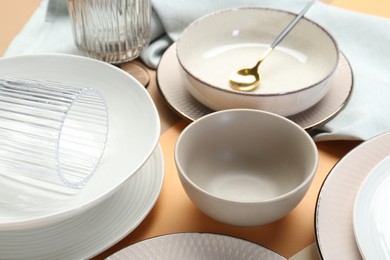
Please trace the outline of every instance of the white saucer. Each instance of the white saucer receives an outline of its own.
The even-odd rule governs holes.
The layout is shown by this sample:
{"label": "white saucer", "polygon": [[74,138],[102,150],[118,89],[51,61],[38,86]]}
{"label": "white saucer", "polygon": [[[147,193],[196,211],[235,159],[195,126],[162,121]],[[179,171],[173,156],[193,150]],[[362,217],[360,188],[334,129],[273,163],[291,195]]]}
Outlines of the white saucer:
{"label": "white saucer", "polygon": [[[173,110],[183,117],[191,121],[196,120],[203,116],[213,112],[213,111],[203,105],[194,98],[190,94],[185,86],[190,83],[180,75],[180,68],[176,56],[176,44],[172,44],[162,57],[157,70],[157,81],[160,91],[167,102]],[[345,106],[352,91],[353,83],[353,77],[352,70],[345,56],[341,53],[340,61],[334,76],[330,81],[331,87],[328,93],[321,101],[311,108],[306,111],[290,117],[289,118],[303,128],[307,130],[324,123],[332,118]]]}
{"label": "white saucer", "polygon": [[[160,135],[160,123],[158,113],[153,101],[143,86],[126,72],[110,64],[86,57],[63,54],[38,54],[34,55],[22,55],[0,59],[0,78],[17,76],[39,80],[48,80],[81,87],[93,87],[104,97],[108,115],[108,132],[106,145],[101,160],[95,171],[93,178],[80,190],[75,194],[68,195],[60,192],[56,189],[35,188],[31,185],[22,185],[15,181],[7,181],[7,176],[1,178],[0,198],[0,230],[13,230],[31,228],[55,223],[76,215],[88,209],[112,195],[117,189],[137,171],[141,168],[150,156],[158,143]],[[10,199],[2,201],[6,194]]]}
{"label": "white saucer", "polygon": [[365,259],[390,259],[390,173],[390,155],[383,160],[372,170],[370,172],[361,185],[357,194],[354,205],[353,224],[355,237],[361,253]]}
{"label": "white saucer", "polygon": [[0,231],[0,259],[83,259],[93,257],[119,241],[136,228],[144,219],[148,214],[154,205],[160,193],[163,181],[164,173],[163,153],[159,145],[146,164],[130,180],[125,183],[123,187],[110,197],[96,206],[78,215],[61,222],[47,226],[25,230],[18,230]]}
{"label": "white saucer", "polygon": [[356,195],[362,183],[370,171],[380,162],[385,158],[390,155],[390,131],[364,142],[347,154],[336,164],[327,177],[322,186],[318,196],[315,217],[315,222],[316,238],[319,251],[323,259],[336,259],[351,260],[362,259],[355,239],[353,227],[353,212]]}
{"label": "white saucer", "polygon": [[167,260],[189,259],[194,260],[212,260],[219,259],[230,260],[243,259],[285,260],[285,258],[270,250],[257,244],[241,239],[229,236],[209,233],[179,233],[173,234],[165,235],[145,240],[123,249],[108,258],[108,260],[125,260],[129,259],[136,260],[152,259]]}

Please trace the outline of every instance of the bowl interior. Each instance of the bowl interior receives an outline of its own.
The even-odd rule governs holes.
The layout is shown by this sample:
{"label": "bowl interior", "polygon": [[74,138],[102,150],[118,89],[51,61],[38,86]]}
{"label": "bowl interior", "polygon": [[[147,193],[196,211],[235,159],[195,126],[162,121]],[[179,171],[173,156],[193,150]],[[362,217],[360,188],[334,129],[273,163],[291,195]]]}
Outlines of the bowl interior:
{"label": "bowl interior", "polygon": [[[278,10],[257,8],[241,8],[221,11],[201,18],[190,25],[181,35],[177,45],[177,53],[179,61],[185,71],[204,83],[231,91],[228,80],[230,74],[237,69],[251,67],[255,65],[263,52],[295,16],[294,14]],[[261,85],[254,93],[269,94],[292,92],[316,84],[330,75],[335,69],[338,59],[338,50],[335,41],[323,28],[307,19],[303,18],[296,26],[265,60],[259,67],[263,78]]]}
{"label": "bowl interior", "polygon": [[209,117],[201,119],[186,130],[178,142],[177,161],[185,178],[204,191],[217,197],[232,201],[249,202],[267,201],[283,196],[297,188],[310,179],[316,166],[316,149],[314,143],[304,131],[289,121],[276,115],[255,111],[250,112],[243,110],[231,111],[226,113],[219,112]]}

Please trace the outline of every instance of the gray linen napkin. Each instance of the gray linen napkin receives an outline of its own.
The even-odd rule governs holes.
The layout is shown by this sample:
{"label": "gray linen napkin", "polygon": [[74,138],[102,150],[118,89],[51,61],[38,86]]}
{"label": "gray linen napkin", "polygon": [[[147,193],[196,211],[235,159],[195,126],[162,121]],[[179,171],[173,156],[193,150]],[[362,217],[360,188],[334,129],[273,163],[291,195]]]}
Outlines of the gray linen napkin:
{"label": "gray linen napkin", "polygon": [[[316,130],[315,140],[366,140],[384,132],[390,131],[390,75],[388,71],[390,67],[390,19],[362,14],[327,5],[317,1],[305,16],[325,27],[336,39],[341,50],[350,61],[354,74],[354,89],[348,105],[333,119]],[[172,0],[168,1],[160,0],[152,0],[153,7],[152,28],[152,43],[142,52],[141,57],[147,65],[153,68],[157,66],[161,56],[168,46],[177,40],[182,30],[190,23],[201,16],[214,11],[230,7],[247,6],[253,6],[268,7],[297,12],[305,5],[308,0]],[[78,54],[82,55],[74,46],[65,0],[42,0],[41,5],[22,31],[13,41],[4,56],[29,53],[50,52]]]}

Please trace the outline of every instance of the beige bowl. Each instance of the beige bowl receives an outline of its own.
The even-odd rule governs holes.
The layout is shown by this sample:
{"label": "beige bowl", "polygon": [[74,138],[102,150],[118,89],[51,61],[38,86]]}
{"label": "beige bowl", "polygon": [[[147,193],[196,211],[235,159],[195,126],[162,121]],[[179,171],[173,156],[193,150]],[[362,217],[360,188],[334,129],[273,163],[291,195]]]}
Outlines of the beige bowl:
{"label": "beige bowl", "polygon": [[315,143],[305,131],[293,122],[281,116],[264,111],[245,109],[233,109],[212,113],[190,124],[180,135],[175,148],[175,160],[181,182],[189,198],[206,214],[215,219],[225,223],[241,226],[252,226],[266,224],[277,220],[283,217],[299,203],[307,191],[316,172],[318,161],[318,153]]}
{"label": "beige bowl", "polygon": [[229,82],[229,75],[238,69],[254,66],[264,51],[295,16],[291,13],[278,10],[259,8],[239,8],[220,11],[200,18],[188,26],[181,35],[177,43],[177,56],[184,75],[190,82],[188,90],[196,99],[206,106],[214,110],[220,110],[232,108],[249,108],[265,110],[285,116],[289,116],[304,111],[318,102],[327,92],[329,88],[328,81],[333,74],[338,63],[339,55],[338,47],[334,39],[324,28],[310,20],[303,18],[296,26],[265,60],[259,67],[263,78],[261,86],[252,92],[241,92],[231,89]]}

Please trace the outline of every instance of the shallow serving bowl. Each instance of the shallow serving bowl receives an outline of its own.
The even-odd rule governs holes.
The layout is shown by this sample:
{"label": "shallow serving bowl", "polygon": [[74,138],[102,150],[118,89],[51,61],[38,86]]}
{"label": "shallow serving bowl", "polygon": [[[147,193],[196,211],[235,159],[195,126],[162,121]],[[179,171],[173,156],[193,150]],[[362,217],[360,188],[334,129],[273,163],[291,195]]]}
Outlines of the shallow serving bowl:
{"label": "shallow serving bowl", "polygon": [[251,67],[255,65],[263,52],[294,17],[295,14],[279,10],[259,8],[238,8],[219,11],[200,18],[188,26],[180,36],[177,45],[177,55],[183,74],[191,83],[188,87],[189,92],[199,101],[213,110],[220,110],[232,108],[251,108],[264,110],[285,116],[289,116],[304,111],[318,102],[328,91],[328,81],[333,74],[338,63],[339,55],[338,47],[332,36],[322,27],[309,19],[303,18],[296,26],[265,60],[260,66],[262,81],[260,87],[252,92],[240,92],[232,89],[229,84],[229,75],[237,69]]}
{"label": "shallow serving bowl", "polygon": [[152,154],[159,141],[160,131],[160,122],[157,110],[150,96],[142,85],[127,73],[109,64],[89,58],[63,54],[37,54],[35,55],[24,55],[0,59],[0,77],[21,77],[39,80],[48,80],[81,87],[92,87],[99,91],[105,100],[108,114],[109,115],[107,141],[102,157],[91,180],[80,190],[72,194],[66,194],[58,187],[38,187],[18,181],[20,178],[12,178],[15,173],[11,172],[0,172],[0,230],[12,230],[32,228],[52,224],[67,219],[93,207],[116,192],[129,178],[138,172]]}
{"label": "shallow serving bowl", "polygon": [[307,191],[316,172],[318,161],[318,153],[315,143],[311,138],[301,127],[284,117],[268,112],[249,109],[232,109],[212,113],[190,124],[180,135],[175,148],[175,160],[181,182],[188,196],[204,213],[217,220],[229,224],[241,226],[249,226],[262,225],[278,220],[290,212],[301,200]]}

